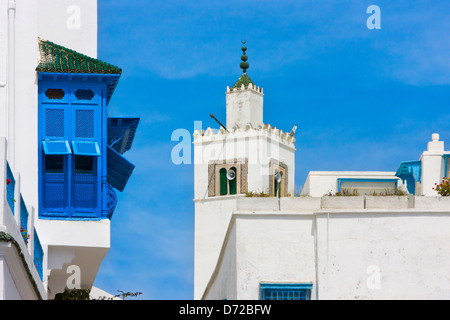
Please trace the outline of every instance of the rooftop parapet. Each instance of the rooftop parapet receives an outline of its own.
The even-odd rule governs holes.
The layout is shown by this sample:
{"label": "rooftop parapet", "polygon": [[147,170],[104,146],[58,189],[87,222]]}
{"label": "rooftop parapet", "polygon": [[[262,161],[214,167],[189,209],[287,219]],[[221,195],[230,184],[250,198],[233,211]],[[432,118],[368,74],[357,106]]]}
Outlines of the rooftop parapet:
{"label": "rooftop parapet", "polygon": [[222,139],[241,138],[246,138],[254,136],[260,136],[262,135],[280,142],[293,148],[296,141],[295,137],[288,132],[284,132],[280,129],[273,127],[269,124],[260,124],[257,128],[253,127],[249,122],[243,129],[238,126],[236,126],[231,129],[225,130],[222,126],[216,133],[210,126],[205,130],[195,130],[193,134],[194,142],[208,142]]}

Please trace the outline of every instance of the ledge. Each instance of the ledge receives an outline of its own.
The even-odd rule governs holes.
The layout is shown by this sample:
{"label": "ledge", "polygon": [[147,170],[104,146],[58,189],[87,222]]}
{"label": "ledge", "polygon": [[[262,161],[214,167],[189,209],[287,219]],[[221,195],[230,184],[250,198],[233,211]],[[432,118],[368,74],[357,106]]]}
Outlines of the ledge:
{"label": "ledge", "polygon": [[219,196],[202,200],[193,200],[197,203],[215,201],[235,201],[236,205],[236,212],[309,212],[328,209],[335,210],[383,210],[381,211],[415,209],[431,211],[450,211],[450,197],[432,196],[415,196],[411,195],[405,196],[334,196],[312,197],[284,197],[280,198],[270,197],[248,197],[241,195],[233,196]]}

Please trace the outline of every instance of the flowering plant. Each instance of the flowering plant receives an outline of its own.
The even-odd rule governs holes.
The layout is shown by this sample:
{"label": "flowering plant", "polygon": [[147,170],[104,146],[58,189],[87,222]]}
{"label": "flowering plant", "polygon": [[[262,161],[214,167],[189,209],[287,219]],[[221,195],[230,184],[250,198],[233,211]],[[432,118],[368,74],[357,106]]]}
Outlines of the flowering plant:
{"label": "flowering plant", "polygon": [[444,177],[441,184],[437,185],[439,184],[435,183],[435,187],[433,189],[437,191],[439,195],[444,196],[450,196],[450,177]]}
{"label": "flowering plant", "polygon": [[24,226],[21,226],[20,231],[24,240],[27,245],[28,243],[28,239],[29,241],[30,237],[27,232],[27,230],[22,227]]}

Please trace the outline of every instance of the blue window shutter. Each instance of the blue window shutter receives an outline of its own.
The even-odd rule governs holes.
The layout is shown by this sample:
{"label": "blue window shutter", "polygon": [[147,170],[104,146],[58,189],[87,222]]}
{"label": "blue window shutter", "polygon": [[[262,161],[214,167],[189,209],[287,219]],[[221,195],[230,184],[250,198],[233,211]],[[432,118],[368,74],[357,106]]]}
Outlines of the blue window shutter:
{"label": "blue window shutter", "polygon": [[99,146],[97,142],[87,141],[72,141],[73,151],[74,155],[93,156],[100,156],[101,154]]}
{"label": "blue window shutter", "polygon": [[[67,207],[68,209],[68,176],[67,172],[68,162],[68,155],[48,155],[43,157],[42,176],[42,201],[43,215],[50,216],[55,216],[68,217]],[[51,157],[58,157],[62,157],[61,166],[59,163],[56,170],[46,170],[46,161],[50,161]]]}
{"label": "blue window shutter", "polygon": [[91,157],[93,161],[92,172],[79,172],[74,168],[77,159],[74,159],[74,165],[72,168],[71,184],[71,206],[72,210],[71,215],[73,217],[97,217],[98,215],[97,209],[99,205],[98,201],[99,195],[98,167],[97,163],[98,161],[98,157]]}
{"label": "blue window shutter", "polygon": [[109,146],[107,146],[107,182],[112,186],[118,190],[122,192],[124,189],[133,171],[135,166],[116,151]]}
{"label": "blue window shutter", "polygon": [[57,140],[50,141],[46,140],[42,141],[43,149],[45,154],[48,155],[58,155],[71,154],[72,152],[68,141],[66,140],[55,141]]}

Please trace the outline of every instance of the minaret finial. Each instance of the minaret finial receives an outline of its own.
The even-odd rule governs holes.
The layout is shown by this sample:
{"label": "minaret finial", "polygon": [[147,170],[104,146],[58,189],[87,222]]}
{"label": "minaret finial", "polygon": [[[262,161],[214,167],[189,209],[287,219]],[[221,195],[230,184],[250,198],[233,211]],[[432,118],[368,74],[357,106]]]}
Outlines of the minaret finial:
{"label": "minaret finial", "polygon": [[243,45],[241,50],[243,51],[243,55],[241,57],[242,62],[240,64],[240,68],[243,69],[243,73],[245,74],[247,69],[249,68],[249,64],[250,63],[246,62],[248,58],[246,54],[245,54],[247,49],[245,45],[246,41],[247,40],[242,40],[244,41],[241,41]]}

